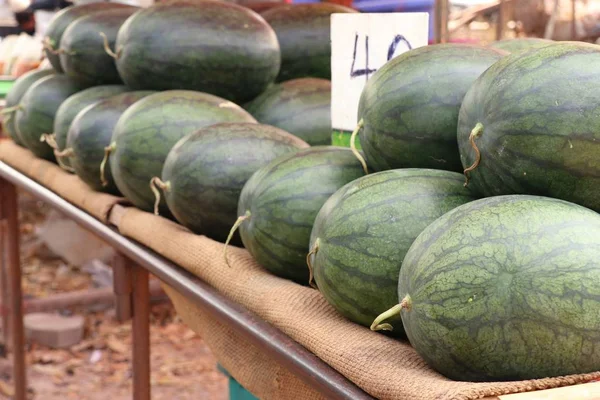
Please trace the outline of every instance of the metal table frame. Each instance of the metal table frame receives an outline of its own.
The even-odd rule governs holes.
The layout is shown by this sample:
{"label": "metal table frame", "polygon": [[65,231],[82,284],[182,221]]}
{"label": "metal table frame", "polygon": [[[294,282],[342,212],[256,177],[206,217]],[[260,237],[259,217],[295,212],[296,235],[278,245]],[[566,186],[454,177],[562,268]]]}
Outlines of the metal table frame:
{"label": "metal table frame", "polygon": [[[150,400],[150,389],[149,297],[148,282],[149,273],[154,275],[186,298],[238,332],[303,381],[329,399],[351,399],[355,400],[372,399],[371,397],[309,351],[274,327],[223,296],[198,278],[140,244],[124,237],[116,231],[4,163],[0,162],[0,247],[2,251],[1,266],[8,278],[9,305],[9,335],[14,358],[15,400],[25,400],[27,395],[21,281],[21,273],[19,257],[19,237],[17,187],[26,191],[59,211],[112,246],[120,255],[116,263],[115,275],[120,275],[115,281],[115,290],[118,296],[129,295],[131,300],[133,346],[133,400]],[[6,294],[6,287],[1,291]]]}

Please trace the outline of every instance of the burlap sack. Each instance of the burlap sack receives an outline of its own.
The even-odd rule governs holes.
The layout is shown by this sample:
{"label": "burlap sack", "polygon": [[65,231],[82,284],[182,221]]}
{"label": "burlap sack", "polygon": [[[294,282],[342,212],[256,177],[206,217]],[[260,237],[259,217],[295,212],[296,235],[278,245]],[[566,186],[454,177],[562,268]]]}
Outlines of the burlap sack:
{"label": "burlap sack", "polygon": [[[434,399],[475,399],[575,384],[600,378],[600,373],[585,374],[566,377],[513,382],[473,383],[451,381],[431,370],[407,343],[391,339],[348,321],[337,314],[317,291],[271,275],[261,268],[245,250],[231,247],[229,251],[230,268],[223,259],[223,245],[203,236],[195,235],[179,225],[163,218],[131,208],[121,215],[119,227],[121,233],[144,244],[198,276],[229,298],[241,304],[297,341],[371,395],[381,399],[429,400]],[[267,371],[277,367],[273,362],[263,358],[256,364],[257,351],[249,351],[242,338],[236,337],[230,330],[213,322],[208,323],[219,328],[205,327],[207,320],[190,304],[185,305],[174,295],[175,302],[185,321],[202,335],[213,348],[226,367],[239,382],[257,393],[263,382],[258,382],[254,370],[259,365]],[[282,399],[292,397],[299,386],[295,381],[289,385],[280,385],[278,392],[272,386],[260,397],[266,399]],[[299,398],[310,398],[311,392],[307,392]],[[228,345],[223,335],[231,340]]]}
{"label": "burlap sack", "polygon": [[125,199],[107,194],[95,192],[75,175],[65,172],[55,164],[35,157],[31,152],[9,140],[0,140],[0,160],[56,193],[69,202],[82,209],[101,221],[107,223],[110,211],[115,204],[122,204],[126,203]]}

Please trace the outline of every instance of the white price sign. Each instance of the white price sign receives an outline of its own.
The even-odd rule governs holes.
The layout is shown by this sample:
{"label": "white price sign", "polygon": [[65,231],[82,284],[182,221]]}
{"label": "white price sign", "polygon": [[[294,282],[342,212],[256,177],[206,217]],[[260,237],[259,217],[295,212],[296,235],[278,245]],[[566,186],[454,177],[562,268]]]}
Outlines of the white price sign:
{"label": "white price sign", "polygon": [[353,131],[356,127],[359,100],[365,83],[381,66],[394,57],[411,49],[428,45],[429,17],[427,13],[398,13],[364,14],[343,13],[345,14],[331,14],[331,27],[332,53],[331,57],[332,81],[332,129],[337,130]]}

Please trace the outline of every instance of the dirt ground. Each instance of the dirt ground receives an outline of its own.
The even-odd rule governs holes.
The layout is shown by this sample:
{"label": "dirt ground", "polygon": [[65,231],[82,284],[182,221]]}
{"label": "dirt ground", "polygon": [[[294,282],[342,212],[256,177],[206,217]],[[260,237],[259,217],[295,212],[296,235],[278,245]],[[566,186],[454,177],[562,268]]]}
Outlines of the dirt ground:
{"label": "dirt ground", "polygon": [[[67,349],[52,349],[30,342],[27,347],[28,384],[32,399],[47,400],[83,399],[88,400],[118,400],[131,398],[131,323],[116,323],[113,310],[81,306],[58,311],[64,315],[81,315],[85,317],[85,332],[83,341]],[[168,301],[164,300],[153,305],[151,311],[151,391],[154,399],[183,400],[192,399],[221,400],[228,399],[228,380],[217,368],[216,360],[201,338],[183,324]],[[49,210],[44,204],[22,194],[20,198],[21,210],[23,284],[24,298],[38,298],[57,293],[86,289],[97,285],[91,275],[83,269],[69,265],[55,255],[36,238],[37,227],[45,221]],[[13,392],[10,353],[7,359],[5,346],[0,343],[0,399],[10,399]]]}

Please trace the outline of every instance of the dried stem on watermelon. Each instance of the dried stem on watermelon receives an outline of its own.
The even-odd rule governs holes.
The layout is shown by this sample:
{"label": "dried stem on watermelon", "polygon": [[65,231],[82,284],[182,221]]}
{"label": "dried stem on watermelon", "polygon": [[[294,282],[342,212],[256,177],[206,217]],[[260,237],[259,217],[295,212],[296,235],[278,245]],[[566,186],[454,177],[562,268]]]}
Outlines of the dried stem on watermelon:
{"label": "dried stem on watermelon", "polygon": [[40,136],[40,142],[46,142],[52,149],[57,150],[58,148],[58,146],[55,139],[55,134],[51,134],[45,133]]}
{"label": "dried stem on watermelon", "polygon": [[368,175],[368,170],[367,165],[365,160],[358,150],[357,150],[355,142],[357,136],[360,130],[363,126],[364,125],[364,121],[362,118],[358,123],[350,138],[350,146],[353,153],[359,161],[361,164],[366,175]]}
{"label": "dried stem on watermelon", "polygon": [[160,191],[161,190],[165,192],[170,190],[170,181],[164,182],[158,177],[153,177],[150,181],[149,185],[155,197],[154,210],[154,214],[158,216],[159,214],[159,207],[161,198]]}
{"label": "dried stem on watermelon", "polygon": [[12,107],[7,107],[2,109],[0,112],[2,115],[11,114],[23,108],[20,104],[19,104]]}
{"label": "dried stem on watermelon", "polygon": [[110,153],[116,149],[116,143],[112,142],[110,145],[104,148],[104,157],[100,165],[100,178],[102,186],[105,187],[108,185],[108,181],[106,180],[105,173],[106,166]]}
{"label": "dried stem on watermelon", "polygon": [[475,162],[469,167],[464,170],[465,182],[464,186],[467,187],[469,183],[470,178],[469,173],[474,170],[479,166],[481,159],[481,153],[475,142],[476,138],[480,137],[483,132],[483,128],[484,128],[482,123],[477,123],[475,127],[471,132],[469,136],[469,141],[476,154]]}
{"label": "dried stem on watermelon", "polygon": [[55,49],[49,37],[45,37],[43,41],[43,48],[51,54],[56,55],[58,55],[64,53],[64,50],[60,49]]}
{"label": "dried stem on watermelon", "polygon": [[386,331],[393,331],[393,326],[388,323],[381,323],[385,320],[392,317],[400,314],[403,309],[410,311],[411,307],[411,300],[410,295],[406,295],[401,302],[378,316],[373,322],[370,328],[373,331],[385,330]]}
{"label": "dried stem on watermelon", "polygon": [[231,229],[225,242],[223,252],[223,256],[229,268],[230,266],[231,268],[227,255],[227,251],[228,245],[233,237],[234,234],[236,230],[240,227],[242,223],[251,217],[251,212],[248,210],[246,210],[245,214],[241,216],[239,216],[234,224]]}
{"label": "dried stem on watermelon", "polygon": [[62,160],[62,158],[67,158],[73,156],[74,153],[72,148],[67,148],[61,151],[60,151],[56,149],[54,150],[54,154],[58,163],[61,168],[69,172],[75,173],[75,169],[65,164]]}
{"label": "dried stem on watermelon", "polygon": [[104,44],[104,49],[107,54],[116,60],[117,58],[118,60],[121,54],[121,48],[117,49],[115,53],[110,47],[107,36],[104,32],[99,32],[100,36],[103,38]]}
{"label": "dried stem on watermelon", "polygon": [[308,282],[311,287],[315,289],[319,289],[314,281],[314,276],[313,267],[311,259],[312,256],[316,256],[320,246],[320,240],[318,237],[307,255],[306,260],[307,265],[309,270],[309,282]]}

